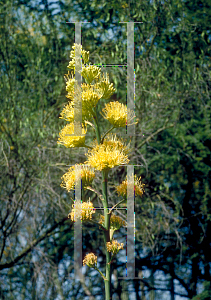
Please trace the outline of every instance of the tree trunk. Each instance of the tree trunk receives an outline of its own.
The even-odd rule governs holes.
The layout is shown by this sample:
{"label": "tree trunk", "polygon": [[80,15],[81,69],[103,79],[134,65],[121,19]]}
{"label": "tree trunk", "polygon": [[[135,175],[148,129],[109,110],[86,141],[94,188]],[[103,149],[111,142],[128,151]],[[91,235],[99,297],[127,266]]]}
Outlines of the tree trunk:
{"label": "tree trunk", "polygon": [[154,270],[151,270],[150,283],[152,290],[151,288],[150,295],[150,300],[155,300],[155,296],[154,283]]}

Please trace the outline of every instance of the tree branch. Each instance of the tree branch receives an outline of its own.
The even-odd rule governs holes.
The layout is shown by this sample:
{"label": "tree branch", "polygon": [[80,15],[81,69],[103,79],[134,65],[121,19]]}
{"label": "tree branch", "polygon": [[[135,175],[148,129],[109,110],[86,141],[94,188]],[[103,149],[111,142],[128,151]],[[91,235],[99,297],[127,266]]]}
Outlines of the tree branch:
{"label": "tree branch", "polygon": [[50,235],[53,230],[64,223],[67,219],[68,221],[68,217],[65,217],[59,222],[55,224],[42,235],[37,239],[32,242],[30,246],[26,247],[16,258],[11,261],[12,262],[0,264],[0,270],[13,267],[18,261],[24,257],[30,252],[31,252],[34,247],[40,242]]}
{"label": "tree branch", "polygon": [[148,142],[155,136],[162,131],[168,128],[170,128],[174,126],[176,124],[171,124],[168,126],[166,126],[166,122],[167,123],[166,121],[164,126],[160,128],[156,131],[153,133],[142,142],[139,146],[140,149],[142,146]]}

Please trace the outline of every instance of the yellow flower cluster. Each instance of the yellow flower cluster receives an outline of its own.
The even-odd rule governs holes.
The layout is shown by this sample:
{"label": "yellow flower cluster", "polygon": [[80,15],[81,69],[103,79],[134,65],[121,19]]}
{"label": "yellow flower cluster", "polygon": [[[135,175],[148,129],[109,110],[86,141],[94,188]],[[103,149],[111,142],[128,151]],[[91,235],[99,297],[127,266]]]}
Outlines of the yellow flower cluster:
{"label": "yellow flower cluster", "polygon": [[76,221],[77,219],[81,217],[81,220],[91,220],[92,218],[92,214],[96,213],[95,212],[92,202],[91,203],[89,198],[89,202],[83,202],[82,205],[80,201],[76,201],[75,204],[72,205],[72,212],[68,214],[68,218],[71,218],[72,221]]}
{"label": "yellow flower cluster", "polygon": [[[67,103],[69,104],[65,105],[61,113],[60,114],[61,116],[59,118],[63,119],[70,122],[74,122],[74,108],[72,103]],[[83,118],[83,115],[82,116]]]}
{"label": "yellow flower cluster", "polygon": [[112,240],[112,244],[111,242],[107,242],[106,244],[107,250],[108,252],[112,252],[114,256],[115,255],[120,251],[118,250],[123,249],[123,245],[125,244],[121,243],[121,245],[116,241],[118,240]]}
{"label": "yellow flower cluster", "polygon": [[[117,102],[111,102],[107,104],[105,104],[105,108],[102,110],[105,114],[104,116],[101,112],[101,114],[104,118],[108,120],[114,127],[124,127],[127,125],[129,126],[133,124],[137,124],[138,122],[133,123],[131,122],[134,117],[135,117],[134,112],[129,109],[127,109],[127,106],[116,101]],[[126,122],[129,121],[129,123]]]}
{"label": "yellow flower cluster", "polygon": [[[134,179],[134,186],[135,196],[139,195],[142,196],[144,192],[144,185],[146,184],[141,183],[141,177],[138,178],[140,179],[138,179],[135,174]],[[128,183],[127,179],[126,178],[126,180],[122,182],[119,186],[116,187],[116,192],[117,190],[118,194],[124,197],[125,196],[127,196],[127,184],[131,185],[130,184],[130,179]]]}
{"label": "yellow flower cluster", "polygon": [[127,155],[129,152],[128,145],[126,148],[122,142],[122,141],[117,139],[116,136],[109,135],[109,137],[107,136],[104,140],[102,144],[97,144],[95,139],[94,144],[94,148],[87,151],[89,152],[84,155],[88,156],[88,160],[84,163],[91,166],[100,171],[107,169],[113,168],[116,166],[127,164],[129,163],[129,160]]}
{"label": "yellow flower cluster", "polygon": [[[92,64],[86,65],[82,64],[80,70],[77,70],[84,78],[86,82],[79,86],[72,73],[71,72],[71,77],[69,72],[64,77],[66,81],[67,98],[73,101],[65,107],[61,113],[62,117],[69,121],[73,122],[74,118],[74,111],[77,107],[77,102],[81,96],[82,102],[82,122],[84,123],[85,120],[89,121],[93,115],[93,109],[101,98],[108,99],[115,91],[113,84],[109,82],[109,77],[107,73],[105,78],[103,73],[103,76],[101,76],[101,68],[91,65]],[[71,52],[70,56],[72,59],[67,67],[75,70],[75,65],[76,63],[75,58],[77,53],[81,52],[82,57],[84,63],[87,63],[89,59],[89,51],[82,50],[82,46],[75,43]],[[91,85],[94,80],[95,84]]]}
{"label": "yellow flower cluster", "polygon": [[[120,217],[113,214],[112,213],[110,220],[110,229],[117,230],[119,230],[122,226],[126,226],[126,222]],[[105,218],[103,215],[100,215],[101,220],[100,218],[99,223],[104,226],[104,222]]]}
{"label": "yellow flower cluster", "polygon": [[113,88],[113,83],[110,83],[109,81],[109,77],[108,73],[106,73],[106,77],[105,78],[104,73],[99,79],[99,83],[98,81],[97,85],[101,90],[103,95],[102,96],[103,100],[104,98],[105,100],[110,98],[116,90],[117,89]]}
{"label": "yellow flower cluster", "polygon": [[97,256],[96,256],[92,253],[90,253],[86,255],[83,261],[83,266],[88,265],[89,267],[93,267],[93,269],[96,265],[97,267]]}
{"label": "yellow flower cluster", "polygon": [[[110,97],[114,92],[113,84],[110,84],[108,74],[105,79],[105,77],[101,75],[101,68],[89,64],[85,65],[89,60],[89,51],[82,50],[82,45],[74,44],[71,51],[70,56],[72,60],[69,62],[68,68],[72,69],[79,72],[85,78],[86,82],[81,84],[80,87],[74,76],[74,72],[69,73],[64,76],[66,83],[67,97],[71,102],[65,105],[61,113],[60,118],[70,122],[70,123],[63,128],[60,133],[60,137],[57,143],[61,144],[69,148],[74,147],[83,147],[85,144],[85,136],[77,136],[72,137],[69,135],[74,134],[77,135],[77,129],[80,124],[76,126],[74,132],[75,119],[75,115],[82,113],[82,125],[85,126],[85,123],[91,120],[94,115],[94,109],[101,98],[103,97],[106,99]],[[86,134],[86,130],[83,126],[82,131],[83,134]],[[81,67],[78,70],[75,70],[76,64]],[[93,82],[94,80],[94,84],[90,84]],[[83,64],[81,58],[82,56]]]}
{"label": "yellow flower cluster", "polygon": [[98,102],[102,97],[102,94],[99,88],[97,86],[97,89],[94,85],[88,84],[83,83],[82,86],[82,104],[84,101],[84,106],[85,108],[90,110],[91,108],[96,106]]}
{"label": "yellow flower cluster", "polygon": [[[77,136],[73,135],[74,133],[74,123],[69,123],[71,124],[68,124],[63,128],[59,134],[60,137],[57,142],[59,144],[61,144],[68,148],[77,147],[84,147],[85,143],[85,136]],[[82,134],[86,134],[86,130],[87,131],[84,127],[84,125],[82,125]],[[75,134],[77,134],[76,131]],[[72,135],[72,136],[69,135],[73,134]]]}
{"label": "yellow flower cluster", "polygon": [[74,77],[73,78],[73,74],[72,72],[70,77],[70,73],[68,70],[68,74],[65,74],[64,78],[66,82],[66,91],[68,91],[67,99],[68,98],[72,100],[73,100],[74,96],[73,98],[74,90],[75,86],[77,83]]}
{"label": "yellow flower cluster", "polygon": [[61,187],[65,188],[69,191],[74,189],[75,185],[75,181],[77,181],[80,177],[82,181],[82,186],[85,187],[91,185],[95,177],[95,174],[94,169],[90,168],[90,166],[82,165],[84,164],[79,164],[80,167],[81,165],[81,170],[78,171],[78,168],[76,172],[76,165],[69,168],[67,173],[66,173],[60,178],[64,181],[61,183]]}
{"label": "yellow flower cluster", "polygon": [[81,74],[84,78],[88,84],[91,84],[93,80],[98,79],[98,78],[100,75],[101,69],[99,67],[95,66],[89,64],[88,66],[82,66],[82,69]]}
{"label": "yellow flower cluster", "polygon": [[[82,92],[82,123],[84,123],[92,118],[92,110],[94,103],[97,103],[100,98],[98,94],[94,92],[90,89],[91,90],[86,89],[86,90]],[[61,113],[60,112],[61,117],[60,118],[70,122],[74,122],[74,112],[78,113],[77,112],[77,109],[79,112],[79,109],[75,103],[75,101],[72,101],[65,105]],[[76,98],[77,100],[77,95]]]}
{"label": "yellow flower cluster", "polygon": [[[73,49],[70,53],[70,58],[72,58],[72,59],[69,63],[68,68],[71,69],[75,69],[76,61],[76,59],[74,58],[80,59],[80,61],[77,61],[78,65],[80,65],[81,61],[81,57],[82,55],[82,58],[85,65],[89,60],[89,51],[86,51],[82,49],[82,45],[77,45],[79,44],[74,43]],[[81,54],[80,56],[79,53]]]}

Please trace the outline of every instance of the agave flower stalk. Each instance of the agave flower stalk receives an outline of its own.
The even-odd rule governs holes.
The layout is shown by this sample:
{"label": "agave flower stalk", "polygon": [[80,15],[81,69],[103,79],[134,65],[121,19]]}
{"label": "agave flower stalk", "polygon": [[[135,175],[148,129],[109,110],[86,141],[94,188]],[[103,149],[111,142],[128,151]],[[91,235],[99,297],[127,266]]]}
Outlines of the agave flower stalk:
{"label": "agave flower stalk", "polygon": [[[97,257],[93,252],[86,255],[83,261],[83,265],[86,265],[97,270],[104,280],[105,288],[105,299],[108,300],[112,299],[111,286],[111,265],[115,256],[124,246],[113,239],[114,232],[127,224],[119,217],[112,214],[113,209],[119,205],[124,199],[117,203],[113,208],[109,210],[108,205],[108,175],[110,170],[116,166],[124,165],[129,163],[128,154],[130,152],[129,145],[126,146],[122,140],[111,134],[111,131],[115,128],[132,125],[134,114],[124,105],[117,102],[111,102],[105,105],[102,116],[113,126],[108,131],[101,136],[96,107],[101,99],[108,99],[115,91],[113,84],[109,82],[109,75],[101,75],[101,68],[89,64],[89,52],[82,49],[81,45],[74,44],[70,56],[71,60],[67,68],[80,72],[85,81],[80,88],[72,73],[65,76],[67,97],[70,101],[63,109],[59,117],[69,122],[59,133],[59,138],[57,143],[63,145],[68,148],[84,147],[88,148],[87,159],[81,166],[80,172],[76,165],[70,168],[62,177],[62,182],[61,186],[69,192],[75,188],[75,180],[80,177],[82,181],[82,195],[83,203],[78,203],[72,206],[72,210],[68,217],[73,221],[80,217],[83,222],[89,221],[94,224],[98,224],[103,231],[104,242],[106,257],[105,276],[97,267]],[[90,200],[86,202],[83,189],[88,189],[97,194],[103,205],[105,215],[101,215],[99,222],[94,221],[95,211],[93,204]],[[81,94],[82,106],[82,130],[83,136],[74,136],[74,113],[77,108],[77,99]],[[102,195],[91,186],[95,176],[95,169],[102,172]],[[95,129],[96,137],[91,146],[86,144],[85,137],[87,130],[87,124]],[[125,180],[116,190],[118,194],[125,198],[127,193],[127,183]],[[80,47],[83,62],[81,70],[75,70],[76,62],[78,58],[75,57]],[[143,195],[143,186],[140,180],[135,179],[134,189],[139,195]]]}
{"label": "agave flower stalk", "polygon": [[[103,179],[102,183],[103,199],[102,203],[103,202],[105,221],[105,231],[103,231],[104,241],[105,246],[110,240],[109,231],[110,233],[110,218],[108,206],[108,199],[107,186],[108,174],[108,170],[104,170],[103,172],[102,170],[102,179]],[[106,278],[105,284],[105,288],[106,300],[108,299],[112,299],[111,294],[111,267],[110,263],[111,259],[111,256],[110,252],[106,250],[106,274],[105,278]],[[96,132],[97,140],[99,145],[101,142],[101,138],[97,115],[95,109],[94,121]]]}

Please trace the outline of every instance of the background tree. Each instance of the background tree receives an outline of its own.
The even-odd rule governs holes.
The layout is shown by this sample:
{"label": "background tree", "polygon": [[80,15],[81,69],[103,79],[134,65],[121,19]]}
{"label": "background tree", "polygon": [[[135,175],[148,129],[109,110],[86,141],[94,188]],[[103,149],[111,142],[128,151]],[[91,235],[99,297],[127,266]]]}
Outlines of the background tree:
{"label": "background tree", "polygon": [[[82,44],[91,54],[90,60],[97,64],[126,63],[126,25],[117,23],[121,21],[143,21],[135,26],[136,114],[141,121],[136,130],[144,139],[137,138],[133,142],[136,150],[131,157],[134,162],[143,165],[143,170],[135,169],[136,174],[142,176],[146,188],[145,198],[136,200],[137,229],[136,244],[136,262],[137,272],[143,270],[144,278],[139,280],[142,286],[131,287],[136,293],[137,299],[150,291],[150,279],[145,274],[145,269],[154,270],[154,287],[158,296],[165,292],[157,283],[157,272],[161,270],[172,284],[164,289],[170,291],[173,299],[177,293],[191,298],[197,294],[198,283],[210,280],[209,236],[210,220],[210,41],[210,7],[208,1],[184,1],[178,0],[171,4],[166,1],[122,2],[86,1],[5,1],[1,6],[1,82],[1,203],[1,297],[7,299],[36,299],[36,297],[54,299],[59,295],[63,300],[68,298],[83,299],[91,294],[100,295],[100,281],[93,284],[90,279],[87,287],[83,283],[73,282],[73,233],[69,221],[65,221],[71,206],[71,196],[61,189],[59,179],[67,171],[67,166],[77,161],[71,152],[60,149],[55,143],[62,125],[58,118],[65,99],[65,86],[63,78],[69,58],[69,51],[74,41],[74,25],[69,26],[64,22],[74,20],[91,22],[82,26]],[[110,80],[115,82],[117,92],[112,98],[126,104],[126,68],[109,68]],[[96,250],[103,259],[103,251],[99,248],[101,236],[94,236],[94,229],[90,236],[84,235],[84,254],[90,248]],[[125,179],[125,172],[122,168],[113,173],[112,183]],[[123,282],[117,282],[116,297],[121,297],[121,291],[127,289]],[[124,261],[117,264],[118,276],[122,276],[126,266]],[[181,292],[175,292],[173,279],[177,279],[182,287]],[[114,187],[110,186],[109,197],[115,203]],[[84,157],[79,151],[80,160],[84,162]],[[184,267],[190,272],[187,279]],[[119,237],[127,233],[120,231]],[[96,242],[86,243],[89,239]]]}

